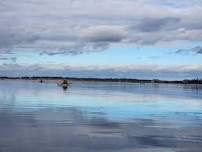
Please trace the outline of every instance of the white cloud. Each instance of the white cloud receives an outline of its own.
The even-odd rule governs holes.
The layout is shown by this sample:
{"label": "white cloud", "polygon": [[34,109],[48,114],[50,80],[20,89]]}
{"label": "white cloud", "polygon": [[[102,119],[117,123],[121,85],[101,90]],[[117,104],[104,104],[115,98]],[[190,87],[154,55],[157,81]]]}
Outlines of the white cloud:
{"label": "white cloud", "polygon": [[0,76],[57,76],[80,77],[95,77],[100,78],[104,77],[113,78],[131,78],[152,79],[156,78],[161,79],[185,79],[190,78],[202,77],[202,65],[183,65],[171,66],[149,65],[130,65],[122,66],[104,65],[100,66],[78,65],[68,65],[52,64],[42,65],[38,64],[32,65],[7,64],[6,64],[0,66]]}
{"label": "white cloud", "polygon": [[17,2],[13,0],[0,1],[0,50],[19,48],[23,47],[29,48],[33,48],[37,51],[59,52],[59,53],[63,52],[75,54],[81,53],[87,51],[95,51],[104,49],[111,46],[114,44],[128,43],[134,45],[152,45],[158,43],[172,42],[180,40],[193,41],[198,41],[202,40],[202,23],[201,19],[202,9],[202,3],[198,0],[165,1],[155,0],[133,0],[104,0],[100,1],[96,0],[42,0],[18,0]]}

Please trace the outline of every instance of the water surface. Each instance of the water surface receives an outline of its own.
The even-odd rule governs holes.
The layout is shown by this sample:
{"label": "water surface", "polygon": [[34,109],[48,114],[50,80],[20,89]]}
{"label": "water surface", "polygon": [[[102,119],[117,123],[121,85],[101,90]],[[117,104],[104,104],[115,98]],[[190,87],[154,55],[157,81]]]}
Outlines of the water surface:
{"label": "water surface", "polygon": [[19,81],[0,81],[0,152],[82,152],[141,152],[197,152],[201,152],[202,148],[202,91],[201,86],[191,85],[155,84],[108,83],[101,83],[73,82],[70,88],[64,90],[53,83],[43,83]]}

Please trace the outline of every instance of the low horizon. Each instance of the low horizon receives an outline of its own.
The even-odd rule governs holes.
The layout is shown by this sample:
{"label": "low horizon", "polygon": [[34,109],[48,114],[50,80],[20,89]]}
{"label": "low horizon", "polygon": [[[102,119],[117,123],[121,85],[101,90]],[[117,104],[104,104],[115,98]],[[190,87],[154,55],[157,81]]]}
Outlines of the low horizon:
{"label": "low horizon", "polygon": [[0,76],[0,79],[3,80],[37,80],[41,83],[42,83],[46,80],[65,80],[65,79],[69,81],[84,81],[101,82],[126,82],[133,83],[163,83],[180,84],[202,84],[202,79],[198,78],[186,79],[150,79],[132,78],[125,78],[107,77],[99,77],[101,78],[93,77],[73,77],[55,76]]}

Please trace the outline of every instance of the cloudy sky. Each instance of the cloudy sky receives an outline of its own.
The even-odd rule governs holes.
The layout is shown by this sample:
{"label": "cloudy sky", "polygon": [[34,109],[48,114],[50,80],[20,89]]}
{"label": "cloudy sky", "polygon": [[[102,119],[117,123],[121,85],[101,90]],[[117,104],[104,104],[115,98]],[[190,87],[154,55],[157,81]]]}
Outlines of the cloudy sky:
{"label": "cloudy sky", "polygon": [[0,76],[7,76],[43,75],[56,76],[96,77],[159,78],[164,79],[180,79],[202,77],[202,0],[182,0],[178,1],[174,0],[56,0],[2,0],[0,3]]}

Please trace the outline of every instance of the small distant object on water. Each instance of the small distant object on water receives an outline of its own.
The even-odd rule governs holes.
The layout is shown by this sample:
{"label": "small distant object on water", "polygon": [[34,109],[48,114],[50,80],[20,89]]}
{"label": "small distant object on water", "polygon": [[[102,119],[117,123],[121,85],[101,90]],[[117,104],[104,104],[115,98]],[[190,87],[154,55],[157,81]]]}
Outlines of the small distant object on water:
{"label": "small distant object on water", "polygon": [[44,82],[41,78],[40,81],[40,83],[43,83]]}
{"label": "small distant object on water", "polygon": [[65,79],[61,82],[63,83],[57,84],[60,86],[65,90],[69,87],[70,83],[66,80]]}

